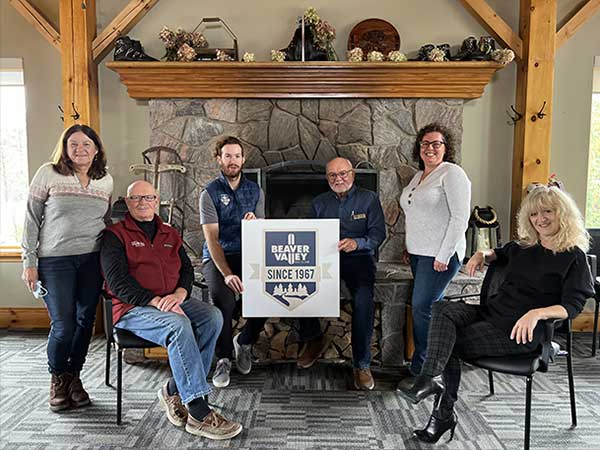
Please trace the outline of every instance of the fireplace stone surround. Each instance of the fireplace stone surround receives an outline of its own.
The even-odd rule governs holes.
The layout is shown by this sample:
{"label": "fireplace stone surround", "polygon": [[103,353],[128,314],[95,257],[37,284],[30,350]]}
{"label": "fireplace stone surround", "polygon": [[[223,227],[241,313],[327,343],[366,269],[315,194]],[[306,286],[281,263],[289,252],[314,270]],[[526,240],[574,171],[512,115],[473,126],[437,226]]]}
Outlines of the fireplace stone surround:
{"label": "fireplace stone surround", "polygon": [[[212,152],[215,141],[224,134],[235,135],[244,142],[247,168],[261,168],[284,161],[313,160],[325,162],[337,156],[347,157],[354,165],[365,164],[379,170],[379,194],[385,214],[387,237],[380,249],[375,295],[377,315],[373,346],[374,362],[390,366],[401,364],[404,358],[405,310],[409,302],[412,277],[408,268],[400,263],[404,245],[404,220],[399,201],[401,191],[418,169],[412,158],[412,148],[418,129],[435,120],[453,130],[459,143],[462,137],[463,99],[285,99],[153,99],[149,101],[151,146],[166,146],[176,150],[187,168],[184,240],[195,267],[199,268],[203,238],[198,213],[200,192],[218,173]],[[259,359],[295,359],[299,350],[294,324],[286,320],[276,320],[269,323],[255,348]],[[349,326],[346,314],[341,319],[330,319],[328,329],[333,345],[325,356],[329,359],[348,358]],[[477,290],[480,282],[459,273],[448,290],[453,293]],[[176,195],[182,188],[164,177],[160,192],[163,200]],[[460,161],[460,144],[456,156]]]}

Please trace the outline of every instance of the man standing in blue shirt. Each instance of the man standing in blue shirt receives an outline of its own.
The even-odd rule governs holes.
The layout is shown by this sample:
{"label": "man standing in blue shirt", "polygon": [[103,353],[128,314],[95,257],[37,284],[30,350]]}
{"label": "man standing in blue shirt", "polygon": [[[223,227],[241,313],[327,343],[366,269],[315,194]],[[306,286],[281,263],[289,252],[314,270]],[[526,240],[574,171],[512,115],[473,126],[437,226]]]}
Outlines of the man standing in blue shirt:
{"label": "man standing in blue shirt", "polygon": [[[352,294],[353,310],[351,343],[352,347],[354,384],[357,389],[370,390],[374,388],[374,381],[370,370],[371,356],[370,351],[374,317],[374,304],[373,300],[375,276],[375,252],[386,236],[383,210],[377,194],[371,191],[359,188],[353,185],[355,177],[351,162],[344,158],[335,158],[326,165],[326,176],[331,190],[316,197],[312,203],[313,217],[321,219],[336,218],[340,220],[340,240],[337,245],[340,256],[340,276]],[[300,320],[300,336],[307,344],[304,352],[297,362],[299,368],[310,368],[325,349],[327,342],[323,335],[318,318],[305,318]]]}

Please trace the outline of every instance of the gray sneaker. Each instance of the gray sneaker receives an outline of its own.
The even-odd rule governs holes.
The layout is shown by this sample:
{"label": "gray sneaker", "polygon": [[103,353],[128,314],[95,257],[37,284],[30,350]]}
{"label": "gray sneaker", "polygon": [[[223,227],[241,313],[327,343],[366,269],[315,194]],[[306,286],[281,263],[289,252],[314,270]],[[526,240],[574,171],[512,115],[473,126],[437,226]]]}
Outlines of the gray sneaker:
{"label": "gray sneaker", "polygon": [[213,385],[218,388],[222,388],[227,387],[230,383],[230,373],[232,365],[229,358],[223,358],[218,360],[213,374],[212,381]]}
{"label": "gray sneaker", "polygon": [[204,437],[215,440],[221,440],[230,439],[238,435],[242,430],[242,425],[236,422],[227,419],[215,411],[211,411],[204,419],[199,420],[190,415],[188,416],[188,420],[185,428],[187,432],[195,435]]}
{"label": "gray sneaker", "polygon": [[238,333],[233,340],[237,371],[244,375],[248,374],[251,370],[252,366],[252,357],[251,353],[252,347],[251,345],[242,345],[238,343],[239,335]]}

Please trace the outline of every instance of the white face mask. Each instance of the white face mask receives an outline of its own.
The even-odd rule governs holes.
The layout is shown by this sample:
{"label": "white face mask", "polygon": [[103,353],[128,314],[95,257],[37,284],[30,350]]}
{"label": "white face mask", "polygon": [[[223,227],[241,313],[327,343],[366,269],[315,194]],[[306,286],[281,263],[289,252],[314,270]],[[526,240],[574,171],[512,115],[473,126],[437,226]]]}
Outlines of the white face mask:
{"label": "white face mask", "polygon": [[33,296],[38,299],[42,298],[48,294],[48,290],[44,287],[43,287],[42,283],[39,279],[36,283],[35,288],[32,292]]}

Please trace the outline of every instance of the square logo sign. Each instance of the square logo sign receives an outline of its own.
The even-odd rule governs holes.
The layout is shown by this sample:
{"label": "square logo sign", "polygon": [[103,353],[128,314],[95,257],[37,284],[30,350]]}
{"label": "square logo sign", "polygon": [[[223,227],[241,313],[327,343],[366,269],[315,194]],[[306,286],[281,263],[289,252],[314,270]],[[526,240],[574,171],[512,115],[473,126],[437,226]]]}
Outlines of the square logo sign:
{"label": "square logo sign", "polygon": [[[242,280],[244,284],[243,307],[243,317],[326,317],[339,316],[339,255],[337,251],[337,244],[339,233],[339,221],[330,219],[320,220],[296,220],[263,220],[243,221],[242,226],[243,268]],[[256,242],[260,242],[258,255]]]}

